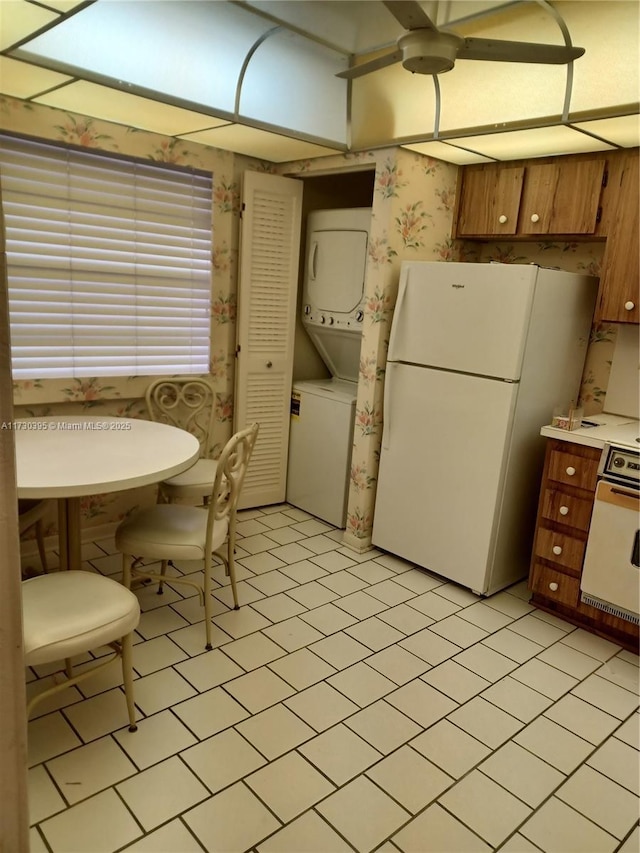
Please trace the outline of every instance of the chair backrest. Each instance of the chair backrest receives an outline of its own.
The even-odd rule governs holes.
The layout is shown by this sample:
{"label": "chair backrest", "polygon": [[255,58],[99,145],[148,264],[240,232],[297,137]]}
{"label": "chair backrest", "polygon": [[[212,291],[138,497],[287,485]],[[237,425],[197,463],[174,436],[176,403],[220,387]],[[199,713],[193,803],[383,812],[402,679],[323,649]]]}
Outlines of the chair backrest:
{"label": "chair backrest", "polygon": [[217,468],[209,508],[209,517],[207,535],[210,536],[215,522],[226,517],[230,517],[230,524],[235,516],[235,512],[248,465],[257,439],[259,424],[255,423],[249,427],[234,434],[224,447],[217,462]]}
{"label": "chair backrest", "polygon": [[176,378],[154,380],[146,389],[145,398],[148,412],[151,420],[168,424],[188,431],[198,439],[201,448],[200,457],[210,456],[213,450],[212,441],[212,434],[215,406],[215,394],[209,382],[204,379],[189,377],[178,377]]}
{"label": "chair backrest", "polygon": [[18,501],[19,525],[19,533],[22,534],[39,521],[47,514],[50,502],[46,499],[21,499]]}

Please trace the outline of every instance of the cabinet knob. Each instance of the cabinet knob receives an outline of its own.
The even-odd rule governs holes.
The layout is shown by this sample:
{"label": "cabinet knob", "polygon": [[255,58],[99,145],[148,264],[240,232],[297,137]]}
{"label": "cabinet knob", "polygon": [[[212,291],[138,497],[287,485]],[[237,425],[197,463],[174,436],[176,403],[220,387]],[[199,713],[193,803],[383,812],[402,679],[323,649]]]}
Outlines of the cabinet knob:
{"label": "cabinet knob", "polygon": [[553,546],[552,550],[555,555],[561,555],[562,553],[562,547],[558,545],[554,546]]}
{"label": "cabinet knob", "polygon": [[634,310],[636,304],[632,301],[626,301],[624,305],[625,310],[630,311]]}
{"label": "cabinet knob", "polygon": [[550,582],[552,583],[549,583],[549,589],[554,592],[558,590],[558,583],[554,582]]}
{"label": "cabinet knob", "polygon": [[506,215],[503,214],[498,217],[498,220],[500,224],[504,224],[506,223],[508,219]]}
{"label": "cabinet knob", "polygon": [[571,466],[570,466],[566,468],[566,474],[569,476],[574,476],[576,472],[576,471],[575,467]]}
{"label": "cabinet knob", "polygon": [[564,506],[560,506],[559,511],[561,515],[565,516],[569,513],[569,509],[568,507],[563,505]]}
{"label": "cabinet knob", "polygon": [[533,223],[537,223],[540,219],[539,215],[534,213],[534,214],[531,215],[531,222]]}
{"label": "cabinet knob", "polygon": [[271,361],[267,361],[266,363],[266,367],[269,368],[271,368],[273,365]]}

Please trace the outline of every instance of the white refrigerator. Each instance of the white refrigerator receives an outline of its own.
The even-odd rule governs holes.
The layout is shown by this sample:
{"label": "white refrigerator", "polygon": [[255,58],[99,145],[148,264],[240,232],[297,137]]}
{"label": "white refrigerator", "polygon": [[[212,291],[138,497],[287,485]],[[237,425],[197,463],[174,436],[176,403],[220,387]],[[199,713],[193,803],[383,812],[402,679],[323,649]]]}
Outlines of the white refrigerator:
{"label": "white refrigerator", "polygon": [[535,265],[405,262],[402,267],[397,301],[392,323],[385,380],[382,444],[373,529],[373,544],[480,594],[490,594],[527,575],[544,452],[540,429],[551,420],[553,407],[577,398],[597,294],[597,278],[542,268]]}

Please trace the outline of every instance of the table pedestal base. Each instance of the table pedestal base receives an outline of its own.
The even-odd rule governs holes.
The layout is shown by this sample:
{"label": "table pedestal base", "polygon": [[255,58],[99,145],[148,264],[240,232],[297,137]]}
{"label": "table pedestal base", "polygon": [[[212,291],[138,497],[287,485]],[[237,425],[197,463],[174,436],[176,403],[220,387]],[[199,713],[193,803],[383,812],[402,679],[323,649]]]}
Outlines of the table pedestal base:
{"label": "table pedestal base", "polygon": [[81,546],[80,497],[58,498],[58,526],[60,565],[60,570],[81,570]]}

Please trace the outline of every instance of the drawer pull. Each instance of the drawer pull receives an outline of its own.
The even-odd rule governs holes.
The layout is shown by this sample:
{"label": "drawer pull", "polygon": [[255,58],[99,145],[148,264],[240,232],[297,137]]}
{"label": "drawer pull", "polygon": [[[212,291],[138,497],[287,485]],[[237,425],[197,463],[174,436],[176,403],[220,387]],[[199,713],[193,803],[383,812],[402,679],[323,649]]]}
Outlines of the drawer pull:
{"label": "drawer pull", "polygon": [[575,467],[571,466],[570,466],[566,468],[566,474],[569,476],[574,476],[576,472],[576,471]]}
{"label": "drawer pull", "polygon": [[532,223],[536,223],[540,220],[540,216],[539,215],[534,213],[534,214],[531,215],[531,221]]}
{"label": "drawer pull", "polygon": [[506,215],[503,214],[498,217],[498,221],[500,224],[504,224],[506,223],[508,219]]}
{"label": "drawer pull", "polygon": [[558,583],[556,582],[552,582],[550,583],[549,584],[549,589],[554,592],[558,590]]}
{"label": "drawer pull", "polygon": [[553,546],[552,550],[555,555],[561,555],[563,550],[561,546],[557,545]]}
{"label": "drawer pull", "polygon": [[560,515],[566,516],[569,512],[569,507],[568,507],[564,505],[559,507],[559,511]]}
{"label": "drawer pull", "polygon": [[630,301],[625,302],[624,306],[625,310],[630,311],[631,311],[635,308],[635,304],[634,302],[629,300]]}

